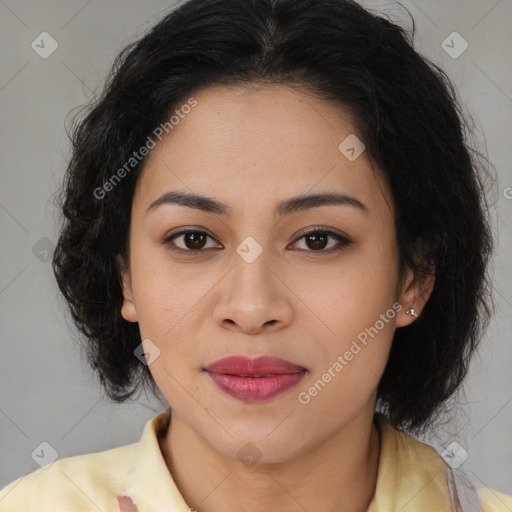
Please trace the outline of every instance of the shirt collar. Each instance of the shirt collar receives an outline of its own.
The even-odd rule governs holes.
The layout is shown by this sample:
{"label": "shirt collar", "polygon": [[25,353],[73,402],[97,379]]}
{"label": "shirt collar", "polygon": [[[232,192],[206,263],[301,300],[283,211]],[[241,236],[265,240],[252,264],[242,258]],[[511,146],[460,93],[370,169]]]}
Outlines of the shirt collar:
{"label": "shirt collar", "polygon": [[438,512],[450,512],[451,508],[446,479],[446,465],[444,461],[432,447],[393,427],[381,413],[375,413],[375,423],[379,429],[381,442],[376,491],[369,507],[369,512],[383,512],[400,510],[402,512],[430,512],[434,510]]}
{"label": "shirt collar", "polygon": [[146,423],[137,449],[132,483],[133,489],[129,494],[138,508],[139,512],[186,512],[190,510],[173,479],[161,451],[159,443],[159,437],[166,434],[171,417],[171,410],[167,409]]}
{"label": "shirt collar", "polygon": [[[392,427],[382,413],[375,413],[375,422],[380,434],[380,450],[376,490],[368,510],[370,512],[385,512],[399,510],[403,512],[450,512],[450,504],[446,480],[446,465],[443,460],[432,447]],[[159,437],[166,434],[171,418],[170,407],[147,422],[137,447],[132,484],[129,493],[140,512],[186,512],[190,510],[174,481],[167,466],[159,445]]]}

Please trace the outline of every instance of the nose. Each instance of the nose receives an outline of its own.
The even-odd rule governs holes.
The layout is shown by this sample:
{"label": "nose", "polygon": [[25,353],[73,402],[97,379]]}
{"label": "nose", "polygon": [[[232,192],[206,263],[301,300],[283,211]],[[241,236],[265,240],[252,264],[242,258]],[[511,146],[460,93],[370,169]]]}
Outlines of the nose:
{"label": "nose", "polygon": [[266,258],[261,255],[255,262],[248,263],[242,259],[236,261],[233,269],[229,272],[220,288],[221,295],[214,308],[213,312],[214,320],[221,328],[241,333],[250,334],[269,333],[289,325],[293,316],[293,309],[290,300],[293,294],[284,282],[282,274],[276,266],[270,265]]}

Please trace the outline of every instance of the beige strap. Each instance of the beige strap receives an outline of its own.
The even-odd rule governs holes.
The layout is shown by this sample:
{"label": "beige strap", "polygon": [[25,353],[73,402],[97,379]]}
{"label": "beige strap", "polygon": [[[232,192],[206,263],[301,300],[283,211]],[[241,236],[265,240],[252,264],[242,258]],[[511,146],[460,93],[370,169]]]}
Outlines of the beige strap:
{"label": "beige strap", "polygon": [[447,465],[447,472],[446,476],[452,512],[485,512],[482,505],[480,498],[475,488],[471,483],[463,471],[452,468]]}

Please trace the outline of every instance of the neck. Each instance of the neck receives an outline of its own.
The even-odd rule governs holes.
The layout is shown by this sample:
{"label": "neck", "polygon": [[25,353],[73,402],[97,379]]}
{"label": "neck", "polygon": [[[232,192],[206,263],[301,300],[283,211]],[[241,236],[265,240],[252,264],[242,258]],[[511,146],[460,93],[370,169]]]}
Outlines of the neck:
{"label": "neck", "polygon": [[239,461],[223,457],[201,438],[174,412],[167,433],[161,441],[161,450],[172,477],[188,505],[198,512],[237,511],[263,512],[269,509],[291,511],[318,510],[324,512],[361,512],[367,510],[375,491],[380,448],[379,432],[373,420],[373,408],[358,416],[322,444],[302,455],[282,462],[269,464],[257,464],[249,468]]}

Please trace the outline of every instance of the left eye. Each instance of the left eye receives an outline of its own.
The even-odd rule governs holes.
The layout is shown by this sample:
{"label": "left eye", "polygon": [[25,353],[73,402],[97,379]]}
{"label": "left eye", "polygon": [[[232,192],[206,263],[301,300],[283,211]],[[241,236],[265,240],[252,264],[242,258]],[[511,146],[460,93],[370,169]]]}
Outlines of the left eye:
{"label": "left eye", "polygon": [[[339,234],[329,230],[318,228],[315,229],[301,235],[297,240],[301,240],[304,239],[306,244],[313,250],[308,252],[319,252],[328,253],[340,250],[345,246],[347,246],[353,242],[345,237]],[[333,238],[338,241],[338,246],[332,247],[327,250],[324,250],[329,238]]]}
{"label": "left eye", "polygon": [[[310,250],[305,249],[308,252],[314,252],[329,253],[341,249],[353,242],[342,235],[326,229],[317,228],[301,235],[294,243],[304,239],[306,245]],[[185,230],[174,234],[164,240],[164,244],[169,246],[169,250],[185,253],[192,255],[203,252],[206,252],[205,248],[207,239],[214,240],[206,232],[199,230]],[[337,240],[338,247],[331,247],[325,251],[329,238]],[[183,237],[182,242],[185,247],[178,247],[174,241]],[[206,249],[212,249],[212,247],[206,247]]]}

